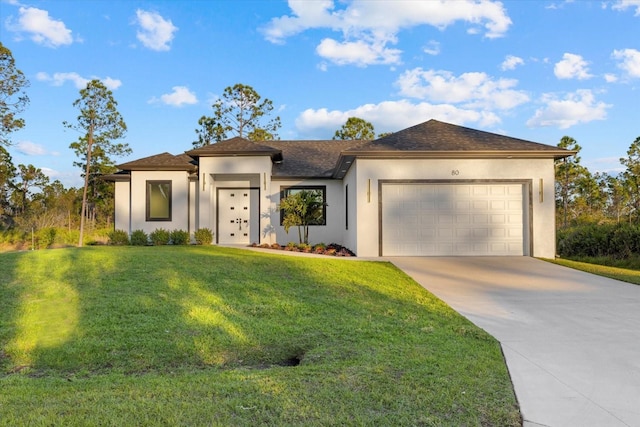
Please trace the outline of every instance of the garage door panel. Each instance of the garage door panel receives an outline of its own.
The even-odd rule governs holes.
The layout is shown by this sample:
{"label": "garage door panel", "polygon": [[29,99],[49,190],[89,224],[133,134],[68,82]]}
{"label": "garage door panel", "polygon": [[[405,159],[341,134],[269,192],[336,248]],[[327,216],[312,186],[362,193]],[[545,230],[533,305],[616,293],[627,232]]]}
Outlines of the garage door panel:
{"label": "garage door panel", "polygon": [[382,184],[382,241],[383,255],[524,255],[524,218],[523,185],[519,183],[496,183],[432,184],[413,183],[409,184]]}

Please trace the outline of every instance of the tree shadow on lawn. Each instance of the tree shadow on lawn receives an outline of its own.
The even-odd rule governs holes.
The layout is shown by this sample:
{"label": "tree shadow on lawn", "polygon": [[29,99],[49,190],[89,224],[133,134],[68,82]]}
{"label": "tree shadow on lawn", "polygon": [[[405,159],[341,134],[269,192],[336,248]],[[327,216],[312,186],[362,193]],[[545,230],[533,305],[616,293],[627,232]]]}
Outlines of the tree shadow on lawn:
{"label": "tree shadow on lawn", "polygon": [[[506,385],[492,380],[508,377],[496,343],[388,263],[350,263],[339,260],[301,259],[225,248],[127,247],[70,249],[13,255],[14,259],[0,261],[11,270],[2,283],[2,325],[10,325],[1,335],[3,372],[18,372],[37,377],[92,377],[103,374],[141,375],[171,375],[175,372],[213,368],[228,378],[244,378],[245,385],[234,385],[256,405],[261,396],[276,399],[270,404],[279,409],[296,401],[289,393],[299,394],[311,412],[335,405],[336,393],[319,390],[327,396],[315,396],[308,383],[333,384],[338,395],[360,402],[359,394],[377,400],[368,403],[382,412],[406,403],[390,403],[394,393],[414,393],[413,402],[450,400],[470,388],[490,395]],[[474,348],[491,355],[490,360],[476,360]],[[443,386],[452,394],[432,395],[430,390],[441,390]],[[381,390],[367,390],[377,384]],[[482,403],[480,398],[468,410]]]}

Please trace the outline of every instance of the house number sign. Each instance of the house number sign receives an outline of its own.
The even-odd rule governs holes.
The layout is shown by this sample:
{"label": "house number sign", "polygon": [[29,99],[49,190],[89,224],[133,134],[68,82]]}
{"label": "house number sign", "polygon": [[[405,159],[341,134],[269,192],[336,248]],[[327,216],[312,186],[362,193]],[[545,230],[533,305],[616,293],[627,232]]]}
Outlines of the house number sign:
{"label": "house number sign", "polygon": [[455,169],[453,170],[451,170],[451,175],[454,176],[458,176],[460,174],[459,170]]}

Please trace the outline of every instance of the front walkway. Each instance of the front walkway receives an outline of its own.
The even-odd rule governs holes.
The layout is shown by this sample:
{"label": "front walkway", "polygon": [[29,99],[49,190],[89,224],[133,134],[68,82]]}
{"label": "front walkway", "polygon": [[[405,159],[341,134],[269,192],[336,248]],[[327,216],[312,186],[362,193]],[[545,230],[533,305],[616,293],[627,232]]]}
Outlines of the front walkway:
{"label": "front walkway", "polygon": [[423,286],[501,342],[526,426],[580,427],[593,426],[640,426],[640,287],[559,266],[529,257],[393,257],[387,258]]}

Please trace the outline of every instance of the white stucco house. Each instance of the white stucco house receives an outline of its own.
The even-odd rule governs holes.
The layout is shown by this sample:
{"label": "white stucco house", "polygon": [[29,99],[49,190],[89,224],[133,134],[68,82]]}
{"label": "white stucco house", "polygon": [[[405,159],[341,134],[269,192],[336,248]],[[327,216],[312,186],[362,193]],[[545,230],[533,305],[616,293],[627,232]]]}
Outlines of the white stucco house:
{"label": "white stucco house", "polygon": [[280,200],[294,190],[311,189],[320,192],[327,206],[320,224],[310,226],[310,243],[338,243],[365,257],[422,255],[431,256],[499,255],[553,257],[555,252],[554,160],[570,156],[573,152],[547,145],[431,120],[374,141],[275,141],[253,142],[238,137],[176,155],[165,153],[118,165],[120,171],[106,178],[115,181],[115,228],[130,232],[140,229],[150,232],[157,228],[195,230],[206,227],[214,231],[214,244],[286,243],[297,240],[297,231],[287,235],[281,225]]}

